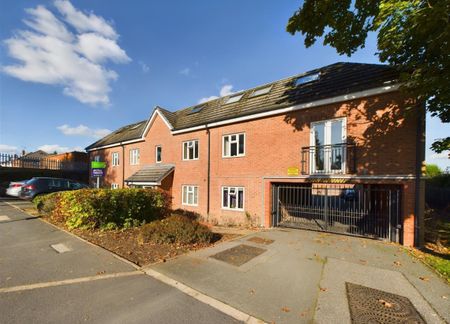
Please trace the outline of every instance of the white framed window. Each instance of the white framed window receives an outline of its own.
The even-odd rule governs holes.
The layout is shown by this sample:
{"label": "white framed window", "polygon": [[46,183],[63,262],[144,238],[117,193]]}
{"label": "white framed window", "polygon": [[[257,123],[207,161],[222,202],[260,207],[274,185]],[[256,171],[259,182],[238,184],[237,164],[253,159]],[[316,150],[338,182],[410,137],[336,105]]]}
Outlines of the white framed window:
{"label": "white framed window", "polygon": [[183,160],[198,160],[198,140],[189,140],[191,141],[187,141],[183,142]]}
{"label": "white framed window", "polygon": [[155,148],[155,159],[156,163],[158,163],[162,162],[162,147],[161,145],[157,145]]}
{"label": "white framed window", "polygon": [[130,152],[130,165],[138,165],[140,162],[140,154],[139,149],[131,149]]}
{"label": "white framed window", "polygon": [[94,161],[96,162],[100,162],[100,155],[96,155],[95,157],[94,155]]}
{"label": "white framed window", "polygon": [[119,164],[119,153],[117,152],[113,152],[112,155],[112,166],[118,166]]}
{"label": "white framed window", "polygon": [[182,203],[183,205],[194,206],[198,206],[198,186],[192,185],[183,185],[182,188]]}
{"label": "white framed window", "polygon": [[337,119],[327,120],[311,123],[310,132],[310,173],[344,173],[346,169],[346,158],[347,154],[346,137],[346,118],[339,118]]}
{"label": "white framed window", "polygon": [[240,133],[236,134],[224,135],[222,140],[223,152],[222,157],[234,157],[245,156],[245,133]]}
{"label": "white framed window", "polygon": [[242,187],[232,187],[226,186],[228,187],[222,187],[222,209],[240,210],[244,210],[244,201],[245,189]]}
{"label": "white framed window", "polygon": [[111,189],[118,189],[119,187],[120,186],[116,183],[112,183],[111,185]]}

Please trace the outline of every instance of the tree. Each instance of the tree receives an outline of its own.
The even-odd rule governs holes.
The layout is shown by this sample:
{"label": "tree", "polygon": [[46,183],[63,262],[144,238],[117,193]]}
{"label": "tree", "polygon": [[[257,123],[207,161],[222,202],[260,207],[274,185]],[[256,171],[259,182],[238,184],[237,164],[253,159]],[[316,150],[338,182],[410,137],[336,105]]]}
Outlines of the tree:
{"label": "tree", "polygon": [[426,164],[426,175],[431,178],[434,177],[442,175],[442,171],[439,167],[438,165],[434,164]]}
{"label": "tree", "polygon": [[[333,46],[338,53],[350,56],[360,48],[364,47],[368,32],[377,32],[378,55],[381,62],[385,62],[399,69],[402,89],[422,102],[426,103],[427,110],[434,116],[438,116],[444,124],[450,122],[450,0],[305,0],[303,4],[293,15],[289,20],[286,29],[293,35],[298,32],[303,34],[306,47],[312,46],[319,37],[323,37],[323,44]],[[450,136],[438,140],[432,145],[432,149],[439,153],[450,148]]]}

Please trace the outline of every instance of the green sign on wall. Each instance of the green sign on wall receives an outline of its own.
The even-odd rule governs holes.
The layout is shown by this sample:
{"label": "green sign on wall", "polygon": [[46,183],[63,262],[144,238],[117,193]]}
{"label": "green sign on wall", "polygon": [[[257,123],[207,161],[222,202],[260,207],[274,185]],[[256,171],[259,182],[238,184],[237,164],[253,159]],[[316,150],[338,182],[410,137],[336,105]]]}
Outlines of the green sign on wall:
{"label": "green sign on wall", "polygon": [[91,168],[94,169],[104,169],[106,166],[106,162],[104,162],[92,161],[91,164]]}

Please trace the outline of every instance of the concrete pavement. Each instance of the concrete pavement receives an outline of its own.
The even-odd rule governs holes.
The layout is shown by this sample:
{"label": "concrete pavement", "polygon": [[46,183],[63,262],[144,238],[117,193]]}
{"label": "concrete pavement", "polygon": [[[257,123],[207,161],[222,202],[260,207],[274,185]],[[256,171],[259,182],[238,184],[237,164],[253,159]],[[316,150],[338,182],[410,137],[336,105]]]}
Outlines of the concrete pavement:
{"label": "concrete pavement", "polygon": [[[412,258],[404,249],[396,245],[367,239],[291,229],[280,228],[251,235],[207,249],[193,252],[162,264],[157,264],[149,267],[213,297],[267,322],[284,323],[314,322],[319,323],[350,323],[350,316],[345,287],[346,282],[353,283],[407,297],[422,316],[429,323],[437,323],[450,322],[450,286],[426,266]],[[211,256],[242,244],[267,249],[265,252],[239,267],[217,260]],[[268,240],[274,240],[271,244],[257,243],[265,240],[248,240],[253,237],[259,237]]]}
{"label": "concrete pavement", "polygon": [[[82,241],[8,205],[4,200],[0,200],[0,311],[2,323],[76,323],[80,322],[105,323],[238,323],[235,319],[170,286],[148,276],[128,263],[120,260],[107,251]],[[59,247],[60,253],[51,246]]]}

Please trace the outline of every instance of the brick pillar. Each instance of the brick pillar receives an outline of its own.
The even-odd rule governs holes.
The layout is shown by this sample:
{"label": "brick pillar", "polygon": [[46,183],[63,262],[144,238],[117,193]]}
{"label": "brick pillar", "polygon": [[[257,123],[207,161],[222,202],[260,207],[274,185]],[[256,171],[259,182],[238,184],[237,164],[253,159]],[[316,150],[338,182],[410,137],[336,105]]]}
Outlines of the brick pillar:
{"label": "brick pillar", "polygon": [[265,180],[264,187],[264,205],[265,203],[264,210],[264,222],[263,227],[268,228],[272,226],[272,216],[271,212],[272,208],[272,189],[271,182],[267,180]]}
{"label": "brick pillar", "polygon": [[410,181],[403,185],[403,228],[403,245],[408,246],[414,246],[415,222],[415,185],[414,181]]}

